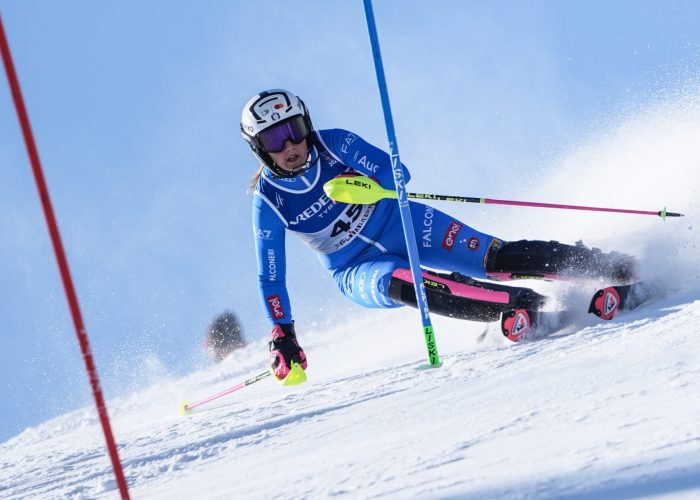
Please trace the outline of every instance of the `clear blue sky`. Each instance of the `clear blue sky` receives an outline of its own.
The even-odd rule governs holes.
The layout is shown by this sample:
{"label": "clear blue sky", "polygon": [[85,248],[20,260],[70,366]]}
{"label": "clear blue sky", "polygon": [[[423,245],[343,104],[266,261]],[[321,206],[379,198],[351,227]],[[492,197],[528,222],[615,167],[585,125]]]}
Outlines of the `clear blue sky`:
{"label": "clear blue sky", "polygon": [[[206,325],[225,308],[235,310],[253,340],[268,336],[258,302],[247,183],[257,165],[238,132],[241,105],[256,91],[274,87],[288,88],[305,98],[317,128],[346,127],[385,148],[386,140],[361,1],[204,1],[41,2],[0,0],[0,5],[106,396],[118,395],[164,374],[181,375],[208,362],[200,347]],[[508,170],[554,157],[603,123],[697,77],[700,66],[700,9],[695,2],[654,1],[528,2],[417,1],[375,0],[375,10],[403,162],[412,168],[414,190],[453,191],[457,184],[469,195],[504,196],[509,190]],[[93,403],[16,118],[3,72],[0,92],[0,442],[60,412]],[[342,298],[310,252],[290,237],[288,275],[298,327],[343,321],[354,327],[342,312],[357,309]],[[262,368],[268,354],[259,351]]]}

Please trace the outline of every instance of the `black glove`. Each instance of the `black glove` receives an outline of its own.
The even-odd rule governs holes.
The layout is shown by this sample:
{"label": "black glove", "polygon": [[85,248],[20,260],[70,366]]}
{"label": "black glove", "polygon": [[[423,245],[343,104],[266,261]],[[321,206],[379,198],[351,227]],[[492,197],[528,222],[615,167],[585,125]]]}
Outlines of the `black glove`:
{"label": "black glove", "polygon": [[297,341],[293,323],[287,324],[276,324],[272,331],[272,339],[269,343],[271,367],[273,375],[280,381],[286,378],[292,366],[292,361],[296,362],[305,370],[307,367],[306,355],[300,346]]}

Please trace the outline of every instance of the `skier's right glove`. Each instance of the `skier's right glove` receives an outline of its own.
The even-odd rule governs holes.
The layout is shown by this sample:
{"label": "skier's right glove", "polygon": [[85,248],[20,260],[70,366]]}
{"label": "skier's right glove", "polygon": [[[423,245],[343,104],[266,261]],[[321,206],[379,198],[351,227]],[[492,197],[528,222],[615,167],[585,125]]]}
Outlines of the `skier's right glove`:
{"label": "skier's right glove", "polygon": [[271,367],[272,374],[280,381],[284,380],[287,376],[292,368],[292,362],[298,363],[304,371],[307,367],[306,355],[298,343],[295,332],[293,323],[287,324],[276,324],[272,331],[272,339],[269,343]]}

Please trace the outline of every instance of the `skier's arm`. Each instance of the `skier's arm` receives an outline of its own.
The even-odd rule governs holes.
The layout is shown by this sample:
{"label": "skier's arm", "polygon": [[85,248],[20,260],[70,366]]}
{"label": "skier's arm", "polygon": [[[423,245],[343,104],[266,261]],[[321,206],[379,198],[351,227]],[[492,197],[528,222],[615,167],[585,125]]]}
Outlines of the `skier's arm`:
{"label": "skier's arm", "polygon": [[258,288],[262,304],[268,318],[272,324],[289,323],[293,321],[291,306],[286,286],[285,225],[281,217],[262,194],[256,192],[254,196],[253,219],[253,229],[256,248],[258,271]]}
{"label": "skier's arm", "polygon": [[[342,129],[322,130],[321,136],[329,151],[333,154],[344,164],[364,175],[375,178],[385,189],[395,189],[390,155],[353,133]],[[402,164],[404,177],[406,184],[410,179],[410,174],[406,166]]]}
{"label": "skier's arm", "polygon": [[[287,384],[295,384],[303,382],[307,377],[302,373],[308,366],[305,353],[297,341],[285,277],[286,271],[285,242],[286,222],[280,213],[264,195],[256,191],[254,195],[253,228],[256,244],[258,268],[258,279],[260,296],[267,316],[273,324],[269,346],[271,371],[277,379]],[[295,364],[300,367],[301,373],[295,371]]]}

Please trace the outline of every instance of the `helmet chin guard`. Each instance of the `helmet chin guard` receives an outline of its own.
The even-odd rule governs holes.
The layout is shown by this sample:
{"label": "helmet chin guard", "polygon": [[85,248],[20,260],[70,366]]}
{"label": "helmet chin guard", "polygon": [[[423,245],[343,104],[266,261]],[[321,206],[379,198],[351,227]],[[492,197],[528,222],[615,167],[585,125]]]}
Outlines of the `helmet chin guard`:
{"label": "helmet chin guard", "polygon": [[[293,177],[299,175],[310,168],[313,163],[312,158],[312,152],[314,144],[314,132],[309,113],[302,100],[290,92],[280,89],[271,89],[260,93],[249,100],[243,108],[240,127],[243,138],[250,146],[256,157],[278,177]],[[302,116],[308,132],[305,138],[308,150],[307,161],[300,167],[291,172],[283,169],[273,161],[269,153],[264,150],[259,137],[260,133],[296,116]]]}

